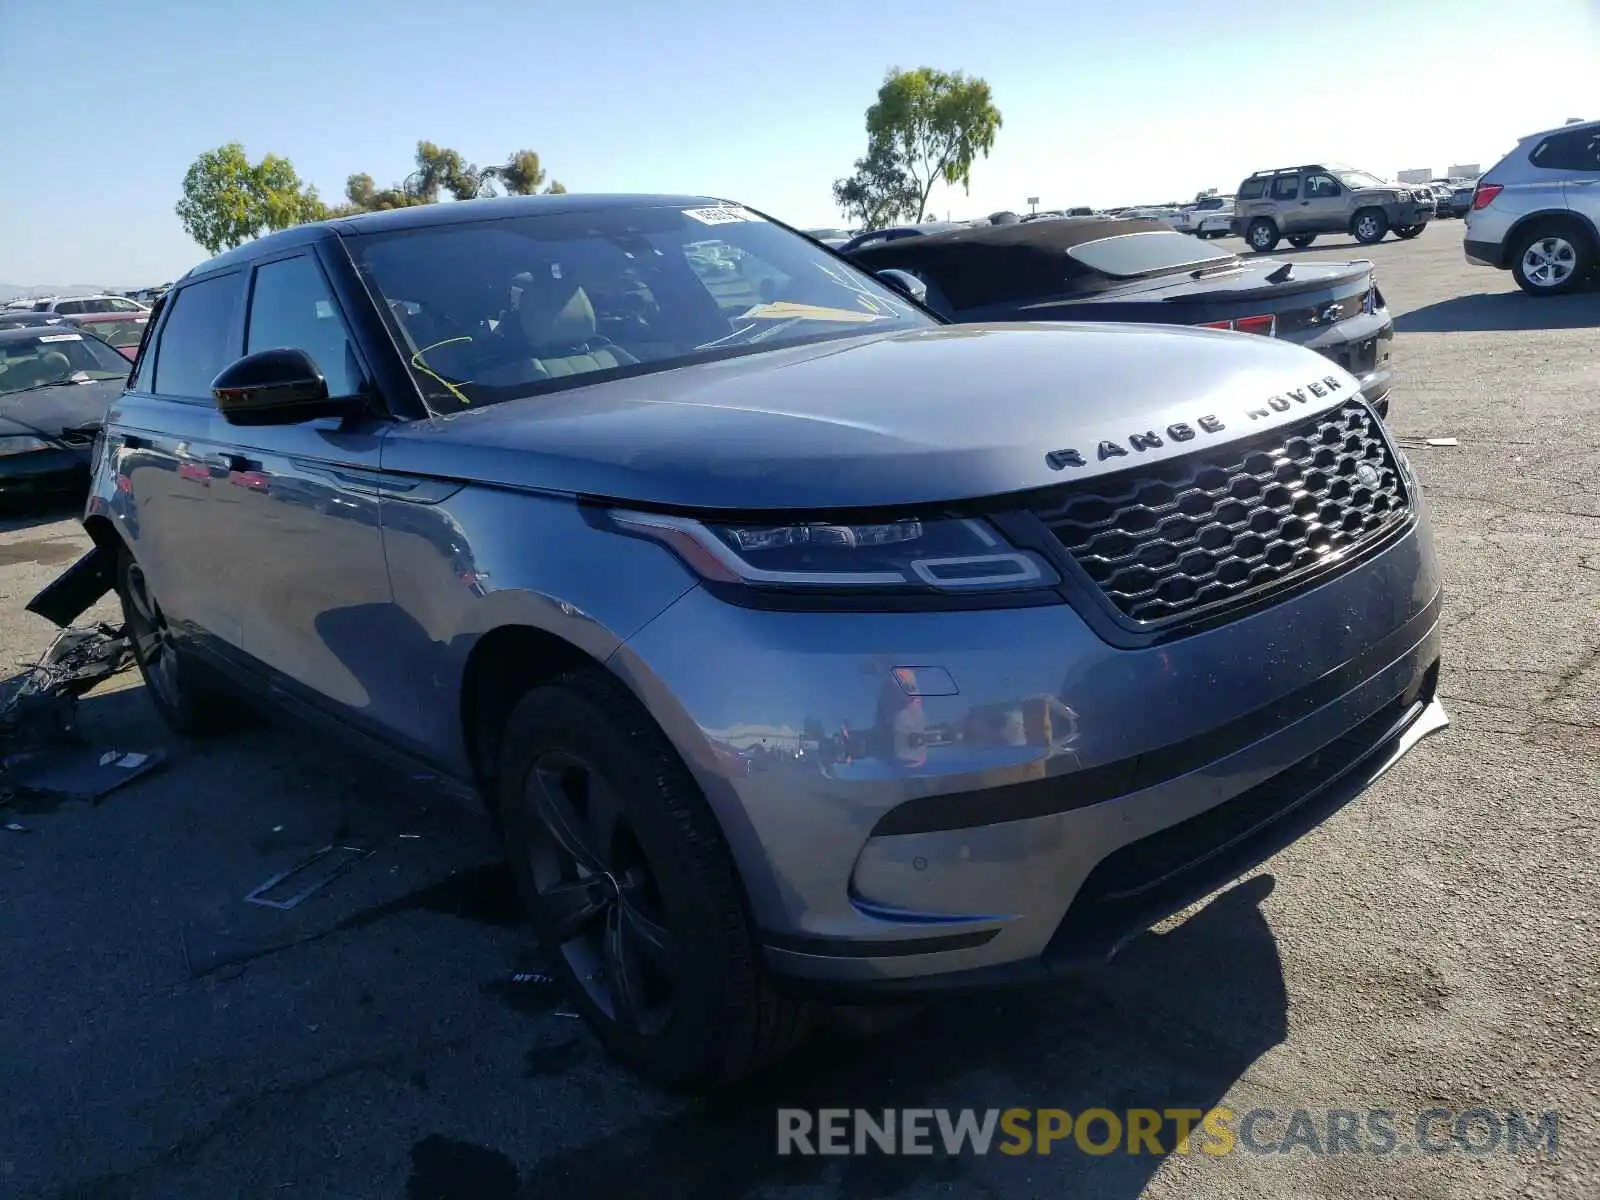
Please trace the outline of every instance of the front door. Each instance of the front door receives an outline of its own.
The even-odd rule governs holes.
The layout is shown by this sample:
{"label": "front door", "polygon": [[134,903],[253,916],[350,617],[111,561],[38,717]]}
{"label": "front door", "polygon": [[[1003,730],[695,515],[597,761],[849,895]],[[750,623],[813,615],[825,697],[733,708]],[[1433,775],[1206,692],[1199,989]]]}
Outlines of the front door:
{"label": "front door", "polygon": [[[395,614],[380,526],[379,452],[390,422],[375,413],[355,420],[325,418],[290,426],[229,427],[229,444],[220,466],[232,504],[232,566],[244,576],[242,607],[245,647],[253,664],[277,684],[328,709],[342,719],[377,730],[396,728],[396,704],[408,713],[415,701],[386,631]],[[257,264],[252,277],[244,352],[289,347],[305,350],[320,367],[333,397],[369,393],[368,377],[312,248]]]}
{"label": "front door", "polygon": [[1318,172],[1306,174],[1303,182],[1300,211],[1303,215],[1303,231],[1309,233],[1334,232],[1344,231],[1348,225],[1348,197],[1343,185],[1330,174]]}
{"label": "front door", "polygon": [[245,274],[239,269],[185,283],[166,301],[160,327],[153,335],[127,391],[114,406],[105,437],[117,464],[112,511],[168,622],[181,635],[224,654],[242,649],[242,629],[225,485],[220,487],[212,466],[226,436],[210,394],[210,381],[239,351]]}

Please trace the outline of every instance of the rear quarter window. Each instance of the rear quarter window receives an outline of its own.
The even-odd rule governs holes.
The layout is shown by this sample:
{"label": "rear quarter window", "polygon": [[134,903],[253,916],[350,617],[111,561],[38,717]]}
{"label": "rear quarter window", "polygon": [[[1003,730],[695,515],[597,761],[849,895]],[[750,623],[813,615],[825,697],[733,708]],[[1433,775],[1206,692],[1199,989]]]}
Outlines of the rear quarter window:
{"label": "rear quarter window", "polygon": [[1254,177],[1243,182],[1240,186],[1238,193],[1238,200],[1250,200],[1259,199],[1264,195],[1266,186],[1266,179]]}
{"label": "rear quarter window", "polygon": [[1600,129],[1589,129],[1578,131],[1558,133],[1542,140],[1530,154],[1530,162],[1535,166],[1546,169],[1588,172],[1600,172]]}

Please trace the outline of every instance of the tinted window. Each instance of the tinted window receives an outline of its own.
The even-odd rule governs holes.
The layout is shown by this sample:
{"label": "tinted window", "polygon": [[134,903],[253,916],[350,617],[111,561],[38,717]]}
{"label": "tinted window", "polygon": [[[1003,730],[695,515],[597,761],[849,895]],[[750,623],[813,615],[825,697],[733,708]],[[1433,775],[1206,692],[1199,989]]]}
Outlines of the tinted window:
{"label": "tinted window", "polygon": [[1330,176],[1326,174],[1314,174],[1307,177],[1306,181],[1306,197],[1310,199],[1331,198],[1337,197],[1340,193],[1339,184]]}
{"label": "tinted window", "polygon": [[84,301],[63,301],[56,305],[54,311],[63,315],[79,314],[88,311]]}
{"label": "tinted window", "polygon": [[584,381],[827,338],[929,326],[932,320],[866,274],[839,261],[815,243],[734,205],[687,208],[616,206],[428,227],[350,239],[357,264],[382,306],[423,394],[437,410],[497,402]]}
{"label": "tinted window", "polygon": [[1247,200],[1260,199],[1265,193],[1266,179],[1254,177],[1243,182],[1240,186],[1237,197],[1241,200]]}
{"label": "tinted window", "polygon": [[1299,175],[1294,175],[1281,175],[1274,178],[1272,186],[1272,198],[1276,200],[1291,200],[1299,197],[1300,183]]}
{"label": "tinted window", "polygon": [[142,311],[141,306],[128,299],[122,298],[113,298],[108,301],[108,311],[121,312],[135,312]]}
{"label": "tinted window", "polygon": [[302,256],[264,265],[256,270],[246,341],[246,353],[278,348],[294,348],[306,351],[322,371],[332,396],[352,395],[360,391],[362,383],[345,326],[317,264],[309,257]]}
{"label": "tinted window", "polygon": [[1544,169],[1600,172],[1600,128],[1553,135],[1543,140],[1530,155],[1530,162]]}
{"label": "tinted window", "polygon": [[212,380],[236,356],[235,318],[243,287],[243,274],[234,273],[189,284],[175,291],[167,300],[172,310],[159,338],[153,391],[166,395],[209,400]]}

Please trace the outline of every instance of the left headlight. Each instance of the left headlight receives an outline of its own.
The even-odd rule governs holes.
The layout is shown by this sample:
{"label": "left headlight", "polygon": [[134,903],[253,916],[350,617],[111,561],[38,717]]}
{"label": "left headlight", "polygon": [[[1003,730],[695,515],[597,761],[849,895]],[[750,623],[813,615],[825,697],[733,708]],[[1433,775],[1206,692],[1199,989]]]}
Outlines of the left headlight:
{"label": "left headlight", "polygon": [[0,438],[0,456],[9,456],[45,450],[50,448],[48,444],[41,439],[29,436],[6,436]]}
{"label": "left headlight", "polygon": [[623,530],[659,541],[670,548],[695,572],[708,581],[779,590],[929,590],[948,593],[1012,591],[1054,585],[1059,577],[1043,559],[1010,545],[987,521],[965,517],[907,518],[865,522],[764,522],[708,523],[674,515],[612,510],[609,518]]}

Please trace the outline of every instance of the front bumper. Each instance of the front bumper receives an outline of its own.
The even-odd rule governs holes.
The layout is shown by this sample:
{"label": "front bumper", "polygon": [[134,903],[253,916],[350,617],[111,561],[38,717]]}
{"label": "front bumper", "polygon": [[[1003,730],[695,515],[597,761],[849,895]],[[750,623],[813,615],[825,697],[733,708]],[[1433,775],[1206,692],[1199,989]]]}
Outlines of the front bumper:
{"label": "front bumper", "polygon": [[1434,219],[1436,212],[1435,206],[1430,204],[1424,205],[1413,201],[1395,206],[1395,210],[1390,218],[1391,227],[1409,227],[1423,225]]}
{"label": "front bumper", "polygon": [[53,496],[87,488],[89,474],[86,455],[73,450],[52,448],[0,457],[0,498],[14,500],[37,496]]}
{"label": "front bumper", "polygon": [[1248,869],[1365,786],[1445,719],[1433,696],[1439,655],[1439,577],[1425,513],[1381,552],[1340,575],[1227,624],[1140,649],[1113,649],[1066,605],[939,613],[787,613],[732,607],[695,588],[616,652],[610,664],[640,695],[694,771],[728,839],[773,971],[833,993],[921,990],[1038,976],[1110,954],[1142,929]]}

